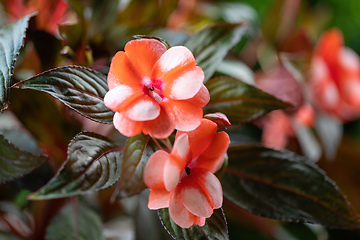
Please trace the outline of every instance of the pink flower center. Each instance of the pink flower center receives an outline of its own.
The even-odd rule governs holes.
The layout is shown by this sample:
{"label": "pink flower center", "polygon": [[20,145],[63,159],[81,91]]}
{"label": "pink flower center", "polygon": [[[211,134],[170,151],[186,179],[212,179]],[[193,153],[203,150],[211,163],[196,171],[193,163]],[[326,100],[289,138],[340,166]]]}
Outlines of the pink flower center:
{"label": "pink flower center", "polygon": [[163,84],[161,80],[157,79],[152,80],[148,78],[143,80],[144,88],[144,92],[150,96],[159,103],[163,101],[165,98],[162,92],[163,88]]}
{"label": "pink flower center", "polygon": [[189,175],[190,175],[191,170],[189,169],[191,168],[187,167],[185,169],[186,174]]}

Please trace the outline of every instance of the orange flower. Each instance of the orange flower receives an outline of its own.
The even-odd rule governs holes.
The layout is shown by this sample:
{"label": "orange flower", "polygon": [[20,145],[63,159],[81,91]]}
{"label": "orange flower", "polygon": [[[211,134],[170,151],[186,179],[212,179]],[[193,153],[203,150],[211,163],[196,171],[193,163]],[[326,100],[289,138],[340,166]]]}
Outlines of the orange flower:
{"label": "orange flower", "polygon": [[262,138],[262,144],[266,147],[281,150],[285,148],[289,137],[295,136],[295,134],[292,125],[291,118],[288,114],[281,110],[277,110],[269,113],[266,117],[261,120],[259,125],[261,125],[263,129]]}
{"label": "orange flower", "polygon": [[213,122],[204,118],[199,127],[192,131],[188,132],[182,132],[178,131],[173,148],[170,154],[162,150],[155,152],[150,158],[145,168],[144,175],[144,179],[145,183],[150,190],[148,207],[151,209],[157,209],[169,207],[170,216],[176,224],[183,228],[187,228],[195,224],[202,226],[205,224],[205,220],[212,215],[214,209],[220,208],[223,202],[222,187],[217,177],[213,174],[221,168],[230,140],[228,136],[225,132],[217,132],[217,125]]}
{"label": "orange flower", "polygon": [[204,73],[202,69],[196,65],[194,56],[187,47],[179,46],[173,47],[167,50],[165,46],[159,41],[152,39],[143,39],[129,41],[125,47],[125,51],[119,51],[112,60],[108,76],[109,91],[104,98],[105,105],[116,112],[114,116],[114,126],[124,135],[129,136],[133,136],[141,133],[148,134],[156,138],[166,138],[176,129],[184,131],[189,131],[194,129],[199,126],[203,115],[202,107],[206,105],[209,100],[209,92],[203,84],[204,77]]}
{"label": "orange flower", "polygon": [[311,72],[310,85],[314,102],[319,109],[325,112],[333,115],[343,121],[347,121],[352,120],[358,116],[360,112],[360,64],[358,55],[352,50],[344,46],[342,33],[336,29],[331,29],[322,35],[315,50],[311,65]]}
{"label": "orange flower", "polygon": [[295,112],[291,113],[287,113],[282,110],[276,110],[271,112],[257,122],[258,125],[263,129],[262,138],[262,142],[265,147],[281,150],[285,148],[288,142],[288,139],[295,136],[294,124],[300,124],[305,127],[310,128],[314,126],[315,120],[315,114],[314,110],[310,104],[306,103]]}

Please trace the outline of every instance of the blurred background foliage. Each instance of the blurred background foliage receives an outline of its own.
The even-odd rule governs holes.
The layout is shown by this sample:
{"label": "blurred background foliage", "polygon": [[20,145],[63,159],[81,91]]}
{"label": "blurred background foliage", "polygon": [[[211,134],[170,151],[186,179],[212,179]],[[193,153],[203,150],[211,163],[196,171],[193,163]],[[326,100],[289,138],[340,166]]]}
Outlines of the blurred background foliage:
{"label": "blurred background foliage", "polygon": [[[212,0],[67,0],[62,7],[57,0],[1,0],[0,11],[0,27],[36,10],[39,15],[31,19],[24,48],[18,58],[13,81],[22,80],[48,69],[72,64],[90,67],[106,74],[109,68],[111,57],[138,33],[165,38],[171,46],[181,44],[187,36],[209,25],[224,22],[248,22],[249,26],[246,35],[232,50],[214,75],[228,75],[254,84],[257,72],[270,68],[280,54],[284,54],[301,73],[306,81],[306,69],[309,64],[313,49],[320,34],[331,27],[337,27],[343,32],[345,44],[360,54],[360,0],[228,0]],[[112,127],[89,122],[46,94],[15,89],[10,96],[10,111],[0,115],[0,130],[4,136],[20,148],[32,152],[45,152],[51,161],[25,177],[0,186],[0,239],[44,239],[60,239],[50,235],[56,230],[63,215],[54,216],[56,210],[62,206],[66,200],[28,201],[26,197],[29,192],[37,190],[48,181],[66,158],[66,148],[72,137],[82,130],[97,132],[118,139],[122,138]],[[110,202],[115,186],[102,191],[97,195],[83,197],[92,210],[86,211],[85,207],[80,206],[80,210],[88,215],[83,218],[96,218],[100,216],[104,226],[103,234],[106,239],[133,239],[136,233],[136,239],[171,239],[160,224],[156,213],[148,210],[146,191],[139,196]],[[360,231],[328,229],[316,225],[279,222],[255,216],[232,206],[230,202],[225,202],[224,210],[229,226],[230,239],[277,239],[281,240],[304,239],[360,239]],[[323,153],[318,164],[337,184],[356,210],[360,213],[360,182],[358,176],[360,172],[360,119],[344,124],[344,132],[334,158],[329,160]],[[253,125],[229,128],[229,132],[241,132],[242,138],[235,141],[259,142],[259,130]],[[301,153],[298,140],[292,138],[287,148]],[[57,221],[51,229],[47,229],[50,220]],[[66,207],[62,209],[62,215],[70,210]]]}

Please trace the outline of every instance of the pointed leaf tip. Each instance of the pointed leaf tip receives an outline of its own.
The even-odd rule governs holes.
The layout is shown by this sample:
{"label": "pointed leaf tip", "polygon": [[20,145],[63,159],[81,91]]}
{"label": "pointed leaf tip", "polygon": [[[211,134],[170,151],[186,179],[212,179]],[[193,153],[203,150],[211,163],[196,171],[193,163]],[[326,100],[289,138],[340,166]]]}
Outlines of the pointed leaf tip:
{"label": "pointed leaf tip", "polygon": [[1,135],[0,136],[0,183],[6,182],[22,176],[31,172],[39,167],[47,161],[47,156],[41,155],[32,154],[21,150],[9,142]]}
{"label": "pointed leaf tip", "polygon": [[106,76],[101,73],[89,68],[78,66],[67,66],[53,69],[46,71],[26,80],[25,80],[13,85],[14,88],[25,89],[30,89],[45,92],[58,99],[73,110],[90,119],[101,123],[112,124],[114,112],[107,108],[104,103],[103,99],[108,89]]}
{"label": "pointed leaf tip", "polygon": [[286,108],[292,106],[288,103],[284,102],[269,94],[253,86],[236,79],[229,77],[221,76],[223,77],[216,77],[211,79],[205,84],[209,91],[210,95],[210,102],[204,108],[204,113],[221,112],[227,116],[232,124],[251,120],[274,110]]}
{"label": "pointed leaf tip", "polygon": [[7,109],[8,105],[8,101],[9,89],[11,84],[11,80],[16,61],[24,42],[26,30],[28,27],[28,23],[30,18],[38,13],[34,12],[13,23],[3,27],[0,30],[0,86],[0,110],[3,111]]}
{"label": "pointed leaf tip", "polygon": [[123,148],[117,148],[106,138],[98,134],[87,132],[83,132],[74,137],[70,143],[68,149],[68,155],[67,159],[56,175],[46,185],[36,192],[30,195],[29,199],[34,200],[58,198],[74,196],[104,189],[111,186],[119,179],[122,165],[122,156]]}

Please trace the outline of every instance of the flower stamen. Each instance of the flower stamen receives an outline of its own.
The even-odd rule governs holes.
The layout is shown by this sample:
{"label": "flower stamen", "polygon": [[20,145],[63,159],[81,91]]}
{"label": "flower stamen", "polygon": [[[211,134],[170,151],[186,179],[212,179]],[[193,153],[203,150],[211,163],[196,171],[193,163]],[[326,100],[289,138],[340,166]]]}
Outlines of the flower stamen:
{"label": "flower stamen", "polygon": [[185,169],[186,174],[189,175],[190,175],[190,169],[191,168],[187,167]]}

